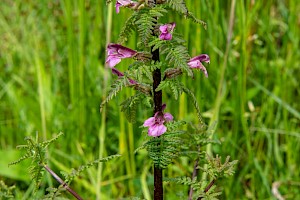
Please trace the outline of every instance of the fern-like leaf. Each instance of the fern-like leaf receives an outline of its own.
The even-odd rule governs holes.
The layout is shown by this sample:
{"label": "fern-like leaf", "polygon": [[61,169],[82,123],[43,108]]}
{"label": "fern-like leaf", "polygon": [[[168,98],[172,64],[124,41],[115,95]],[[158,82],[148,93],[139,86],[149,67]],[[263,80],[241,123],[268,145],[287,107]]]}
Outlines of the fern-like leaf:
{"label": "fern-like leaf", "polygon": [[26,152],[24,156],[23,156],[19,159],[18,160],[11,163],[8,165],[13,165],[17,164],[26,159],[32,159],[31,164],[29,168],[29,172],[34,182],[37,190],[39,186],[42,178],[44,169],[43,164],[43,163],[47,163],[46,162],[45,154],[47,146],[57,140],[63,133],[59,133],[58,135],[51,139],[43,142],[39,142],[38,138],[38,134],[37,133],[35,140],[31,137],[26,137],[25,140],[28,143],[25,145],[21,145],[17,147],[22,150],[26,150]]}
{"label": "fern-like leaf", "polygon": [[149,47],[148,43],[150,38],[152,37],[154,28],[157,23],[158,18],[163,16],[167,11],[166,9],[161,6],[157,6],[150,8],[148,7],[143,9],[139,11],[137,17],[136,16],[137,20],[135,23],[137,25],[137,29],[141,40],[139,44],[141,44],[138,46],[144,46]]}
{"label": "fern-like leaf", "polygon": [[197,19],[193,13],[189,12],[187,8],[184,0],[168,0],[167,2],[167,6],[178,13],[178,14],[182,15],[187,18],[191,19],[194,22],[200,24],[206,29],[207,28],[207,24],[203,21],[199,19]]}
{"label": "fern-like leaf", "polygon": [[62,195],[62,191],[63,193],[66,189],[61,185],[57,188],[48,188],[45,190],[49,193],[48,194],[44,196],[42,200],[68,200],[68,198],[65,198],[60,195]]}
{"label": "fern-like leaf", "polygon": [[186,123],[182,121],[178,122],[174,121],[166,124],[167,128],[167,132],[158,138],[152,138],[144,143],[142,146],[135,151],[136,152],[141,149],[145,148],[148,152],[149,156],[153,161],[154,165],[158,167],[163,169],[173,162],[173,160],[179,157],[180,156],[182,140],[180,135],[183,135],[184,131],[180,131],[178,130],[181,125],[185,124]]}
{"label": "fern-like leaf", "polygon": [[207,23],[197,18],[196,18],[194,14],[190,12],[188,12],[186,16],[186,17],[190,19],[194,22],[200,24],[205,28],[203,29],[207,29]]}
{"label": "fern-like leaf", "polygon": [[111,88],[105,100],[101,103],[100,107],[100,111],[102,110],[103,106],[116,96],[123,88],[124,87],[128,85],[128,79],[127,81],[126,77],[121,77],[117,79],[111,86]]}
{"label": "fern-like leaf", "polygon": [[79,176],[83,171],[85,171],[91,167],[103,162],[107,162],[113,159],[120,157],[122,155],[117,154],[116,155],[112,155],[107,157],[98,159],[81,166],[76,170],[74,169],[72,169],[71,173],[67,175],[65,175],[65,180],[66,178],[65,182],[69,184],[74,178]]}
{"label": "fern-like leaf", "polygon": [[118,43],[121,44],[122,44],[128,40],[128,38],[131,34],[135,27],[135,22],[137,18],[138,12],[133,13],[129,18],[128,18],[119,35]]}
{"label": "fern-like leaf", "polygon": [[234,174],[234,168],[238,161],[236,160],[230,162],[230,156],[227,156],[227,157],[224,163],[222,165],[221,158],[221,157],[217,155],[215,158],[211,156],[207,155],[208,165],[207,169],[201,168],[202,169],[206,172],[214,179],[231,176],[232,175]]}
{"label": "fern-like leaf", "polygon": [[184,92],[190,97],[191,101],[192,101],[197,113],[197,116],[201,124],[205,124],[202,118],[200,108],[198,104],[197,100],[195,96],[187,87],[184,86],[182,87],[183,91]]}
{"label": "fern-like leaf", "polygon": [[1,179],[0,181],[0,199],[12,199],[14,198],[13,193],[14,189],[15,191],[15,186],[7,186]]}
{"label": "fern-like leaf", "polygon": [[187,8],[184,0],[167,0],[167,5],[175,11],[181,14],[186,14],[188,13],[188,9]]}
{"label": "fern-like leaf", "polygon": [[132,123],[135,123],[136,117],[136,112],[138,103],[140,103],[140,102],[144,96],[142,93],[138,93],[135,95],[130,97],[121,103],[121,111],[124,112],[125,115],[128,121]]}

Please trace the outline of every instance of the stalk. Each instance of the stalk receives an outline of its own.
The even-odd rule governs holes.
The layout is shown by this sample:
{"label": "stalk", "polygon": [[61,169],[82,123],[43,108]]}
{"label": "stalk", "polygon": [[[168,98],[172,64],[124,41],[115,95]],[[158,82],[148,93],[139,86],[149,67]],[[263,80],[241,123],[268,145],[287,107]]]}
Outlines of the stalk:
{"label": "stalk", "polygon": [[[160,69],[156,69],[153,73],[153,91],[154,97],[153,95],[154,101],[154,112],[153,116],[156,112],[162,112],[162,92],[161,90],[156,92],[156,88],[157,88],[161,81],[161,73]],[[154,165],[154,199],[157,200],[162,200],[163,198],[163,192],[162,177],[163,177],[162,173],[162,169],[159,167]],[[155,51],[151,51],[152,55],[152,59],[155,61],[159,61],[159,51],[157,48]]]}
{"label": "stalk", "polygon": [[53,176],[53,178],[57,180],[64,188],[78,200],[83,200],[83,198],[78,195],[75,191],[71,189],[67,183],[62,180],[59,176],[46,165],[43,165],[43,166],[46,170],[47,171]]}
{"label": "stalk", "polygon": [[[152,74],[153,78],[153,91],[154,107],[154,111],[153,115],[155,115],[156,112],[162,112],[162,91],[155,91],[161,81],[161,73],[160,69],[156,69]],[[159,166],[155,166],[154,164],[154,199],[157,200],[162,200],[163,198],[163,191],[162,176],[163,178],[162,170]],[[151,47],[152,60],[157,61],[159,61],[159,49],[157,49],[154,51],[153,52]],[[154,0],[155,4],[157,3],[157,0]]]}

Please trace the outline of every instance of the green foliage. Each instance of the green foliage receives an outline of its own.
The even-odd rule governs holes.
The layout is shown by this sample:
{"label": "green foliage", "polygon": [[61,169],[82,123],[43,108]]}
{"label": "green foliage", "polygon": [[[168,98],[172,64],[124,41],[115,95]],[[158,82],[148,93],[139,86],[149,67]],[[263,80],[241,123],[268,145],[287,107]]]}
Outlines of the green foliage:
{"label": "green foliage", "polygon": [[150,38],[153,34],[154,27],[156,26],[158,18],[163,16],[167,11],[163,7],[159,6],[154,6],[156,7],[149,8],[147,7],[138,11],[138,15],[136,17],[137,21],[135,23],[137,26],[137,30],[139,35],[140,41],[139,46],[144,46],[149,47],[148,44],[148,42]]}
{"label": "green foliage", "polygon": [[186,47],[177,43],[172,40],[173,41],[170,41],[168,45],[166,45],[162,46],[161,51],[162,54],[166,54],[166,60],[169,61],[169,64],[174,66],[174,68],[178,68],[183,70],[182,71],[187,73],[187,75],[193,77],[193,72],[190,68],[187,63],[189,58],[190,58]]}
{"label": "green foliage", "polygon": [[192,102],[196,110],[199,121],[203,124],[204,124],[204,122],[202,118],[200,108],[199,106],[196,98],[192,91],[191,91],[186,87],[179,81],[176,79],[167,79],[163,81],[160,84],[156,89],[156,91],[159,91],[166,88],[170,88],[175,99],[176,100],[178,99],[179,95],[183,92],[187,94],[189,98]]}
{"label": "green foliage", "polygon": [[142,146],[138,148],[135,152],[139,151],[141,149],[145,148],[148,152],[149,157],[153,160],[154,165],[158,167],[163,169],[167,167],[168,165],[172,163],[173,160],[177,158],[181,155],[182,147],[182,142],[181,135],[184,134],[184,131],[178,129],[186,123],[183,121],[173,121],[166,124],[167,128],[167,132],[160,136],[161,137],[156,137],[152,138],[145,142]]}
{"label": "green foliage", "polygon": [[166,55],[166,62],[167,60],[169,65],[182,70],[182,72],[186,72],[189,76],[193,77],[193,72],[190,68],[187,63],[190,58],[188,51],[185,45],[185,41],[181,36],[177,34],[173,34],[173,39],[168,41],[164,40],[160,40],[159,38],[154,38],[149,42],[149,46],[153,46],[153,50],[160,49],[160,53]]}
{"label": "green foliage", "polygon": [[196,195],[194,195],[199,197],[197,198],[202,198],[204,200],[218,200],[221,198],[217,198],[223,193],[215,191],[216,187],[215,185],[213,186],[208,190],[210,191],[204,192],[196,192]]}
{"label": "green foliage", "polygon": [[186,17],[192,20],[194,22],[203,25],[206,30],[207,27],[207,23],[201,20],[196,18],[194,14],[188,11],[187,6],[186,8],[185,0],[168,0],[167,2],[167,6],[169,7],[181,15]]}
{"label": "green foliage", "polygon": [[[217,181],[223,190],[222,199],[268,199],[273,198],[270,193],[271,184],[274,180],[299,181],[300,171],[294,163],[300,163],[299,150],[299,119],[289,107],[299,112],[300,108],[299,66],[300,62],[299,45],[300,29],[297,25],[300,5],[296,0],[278,1],[257,1],[253,4],[249,1],[206,1],[186,0],[187,7],[200,19],[205,19],[209,27],[207,31],[183,21],[183,15],[167,15],[163,18],[164,22],[177,22],[175,32],[183,33],[190,54],[207,53],[211,58],[208,80],[196,75],[193,80],[185,79],[185,86],[194,92],[200,106],[204,121],[210,123],[218,120],[213,137],[222,139],[222,146],[212,145],[212,151],[221,155],[228,155],[240,161],[233,178]],[[46,105],[46,114],[46,130],[48,134],[63,129],[67,142],[60,142],[59,152],[66,152],[70,155],[69,159],[58,159],[58,165],[68,168],[77,166],[98,154],[97,150],[102,139],[97,133],[103,128],[105,141],[102,150],[108,154],[118,152],[123,145],[134,150],[137,144],[143,143],[145,138],[135,126],[128,126],[128,136],[119,139],[117,123],[125,127],[127,122],[118,120],[116,115],[120,109],[116,101],[111,101],[108,116],[103,112],[104,120],[101,121],[96,108],[107,84],[104,71],[105,34],[111,35],[111,41],[117,41],[118,37],[115,32],[126,20],[125,16],[134,12],[126,8],[121,8],[120,14],[116,15],[113,0],[109,11],[102,0],[86,1],[83,7],[73,1],[50,1],[44,4],[38,1],[4,0],[0,7],[0,38],[5,39],[0,42],[0,83],[1,87],[0,96],[1,123],[0,128],[1,142],[0,149],[4,152],[17,144],[23,143],[24,134],[41,129],[41,111],[39,106]],[[95,190],[99,188],[94,179],[102,179],[108,184],[101,188],[101,194],[109,199],[121,199],[129,195],[143,197],[142,185],[136,183],[132,188],[129,183],[132,179],[123,181],[122,177],[131,177],[133,171],[137,178],[145,170],[147,175],[140,178],[149,184],[149,172],[142,166],[150,161],[145,153],[133,158],[133,164],[125,157],[112,165],[115,173],[111,173],[111,167],[103,168],[103,175],[95,175],[93,179],[83,177],[74,186],[80,193],[92,198]],[[194,115],[194,108],[189,106],[190,98],[186,96],[178,99],[179,106],[172,105],[172,113],[180,113],[180,107],[185,109],[181,116],[191,119]],[[3,174],[6,164],[2,159],[0,176],[16,184],[16,194],[22,197],[29,193],[24,189],[29,183],[18,181]],[[279,191],[289,199],[300,199],[299,186],[281,185]],[[186,171],[177,169],[190,169],[191,158],[187,162],[177,163],[165,173],[180,176],[186,175]],[[46,82],[38,83],[37,59],[44,65]],[[172,185],[165,188],[166,199],[176,199],[175,195],[179,188]],[[233,7],[233,37],[227,42],[226,38],[230,32],[230,7]],[[44,91],[49,92],[44,102],[37,99]],[[134,46],[133,42],[139,39],[132,33],[128,44]],[[144,110],[140,109],[137,116],[144,116]],[[250,80],[250,76],[268,92]],[[133,138],[134,143],[128,143],[129,136]],[[228,45],[229,49],[226,57],[224,50]],[[112,11],[112,22],[107,16]],[[82,64],[84,71],[76,70]],[[82,145],[84,154],[78,154]],[[81,113],[83,107],[87,115]],[[218,96],[218,84],[221,89]],[[197,82],[197,89],[192,89]],[[220,107],[215,106],[219,101]],[[257,160],[253,166],[253,159]],[[37,39],[42,35],[42,40]],[[16,174],[21,172],[11,171]],[[71,91],[72,85],[75,90]]]}
{"label": "green foliage", "polygon": [[101,103],[100,107],[100,111],[102,110],[103,106],[116,96],[123,88],[124,87],[129,85],[129,83],[126,77],[124,75],[123,77],[119,77],[111,86],[111,88],[105,100]]}
{"label": "green foliage", "polygon": [[121,30],[118,38],[118,43],[121,44],[122,44],[128,40],[128,38],[132,33],[135,27],[135,21],[136,21],[139,14],[139,12],[134,12],[126,21]]}
{"label": "green foliage", "polygon": [[167,0],[167,5],[175,11],[182,14],[187,14],[188,12],[188,10],[185,3],[185,0]]}
{"label": "green foliage", "polygon": [[46,155],[45,157],[47,147],[52,143],[58,139],[63,133],[60,132],[58,135],[49,140],[43,142],[39,142],[38,139],[38,134],[36,134],[36,138],[34,140],[31,136],[24,138],[27,143],[26,145],[20,145],[16,147],[19,149],[24,150],[26,151],[24,156],[23,156],[19,159],[18,160],[11,163],[8,165],[13,165],[17,164],[26,159],[32,159],[31,164],[29,168],[29,172],[35,184],[36,188],[37,189],[38,189],[42,179],[43,175],[44,168],[43,167],[44,163],[46,163]]}
{"label": "green foliage", "polygon": [[144,93],[139,92],[138,93],[128,98],[124,101],[121,104],[121,111],[124,112],[124,113],[126,117],[129,122],[134,123],[136,122],[136,116],[137,106],[141,103],[145,104],[143,105],[149,107],[151,106],[150,100],[152,99],[142,94]]}
{"label": "green foliage", "polygon": [[113,159],[120,157],[122,155],[115,154],[117,155],[113,155],[106,157],[98,159],[95,160],[79,167],[78,169],[72,169],[71,173],[68,174],[64,173],[63,174],[65,177],[65,181],[66,183],[70,183],[73,179],[77,177],[84,171],[85,171],[91,167],[100,164],[98,163],[107,162]]}
{"label": "green foliage", "polygon": [[15,190],[15,186],[7,186],[1,179],[0,182],[0,199],[10,199],[14,198],[13,191]]}
{"label": "green foliage", "polygon": [[232,176],[234,173],[234,168],[238,161],[236,160],[229,162],[230,158],[228,155],[224,163],[222,165],[221,158],[221,157],[217,155],[216,156],[215,158],[208,155],[207,156],[208,165],[207,169],[203,168],[200,168],[209,174],[213,179],[216,179],[224,177]]}
{"label": "green foliage", "polygon": [[204,122],[202,118],[200,108],[198,104],[197,100],[193,92],[190,91],[187,87],[183,86],[182,88],[183,92],[185,92],[188,96],[192,102],[196,110],[198,119],[200,122],[200,123],[204,124]]}
{"label": "green foliage", "polygon": [[173,178],[168,178],[164,179],[164,181],[169,182],[174,182],[174,183],[188,186],[194,190],[192,199],[196,199],[213,200],[218,200],[218,198],[217,197],[221,195],[221,192],[219,192],[215,191],[216,187],[216,186],[213,185],[209,190],[205,192],[206,187],[207,189],[208,183],[205,181],[199,181],[196,176],[193,180],[189,177],[177,177]]}
{"label": "green foliage", "polygon": [[41,199],[46,200],[67,200],[69,199],[61,196],[63,191],[64,193],[66,190],[65,188],[60,185],[58,188],[48,188],[45,190],[49,193],[47,194]]}
{"label": "green foliage", "polygon": [[182,89],[183,85],[179,80],[175,79],[169,79],[162,81],[158,87],[157,86],[156,91],[159,91],[167,88],[168,86],[172,92],[173,95],[175,100],[179,99],[178,98],[181,94],[183,90]]}

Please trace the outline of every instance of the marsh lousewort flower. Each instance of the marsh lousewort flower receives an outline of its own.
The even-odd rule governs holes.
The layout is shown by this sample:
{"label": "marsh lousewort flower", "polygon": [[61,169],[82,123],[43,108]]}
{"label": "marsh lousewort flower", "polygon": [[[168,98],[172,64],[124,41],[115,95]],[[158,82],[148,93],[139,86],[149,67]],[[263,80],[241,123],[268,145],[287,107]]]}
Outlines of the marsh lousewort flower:
{"label": "marsh lousewort flower", "polygon": [[[148,130],[148,135],[153,137],[157,137],[161,135],[167,131],[167,129],[165,125],[163,124],[166,122],[172,121],[173,120],[173,116],[170,113],[156,112],[154,116],[155,117],[151,117],[146,120],[145,121],[143,125],[145,127],[149,127]],[[163,109],[164,111],[165,106],[166,108],[165,104],[163,105]]]}
{"label": "marsh lousewort flower", "polygon": [[109,44],[107,47],[108,56],[106,62],[107,64],[108,62],[109,67],[112,68],[120,62],[122,58],[129,58],[135,56],[137,52],[133,50],[118,44]]}
{"label": "marsh lousewort flower", "polygon": [[208,77],[208,73],[206,69],[202,63],[203,62],[210,63],[210,59],[208,55],[206,54],[201,54],[201,55],[194,57],[189,60],[188,64],[190,67],[191,68],[195,68],[200,69],[204,73],[206,77]]}
{"label": "marsh lousewort flower", "polygon": [[[115,68],[112,68],[112,73],[118,76],[118,77],[122,77],[125,75],[123,73]],[[130,84],[134,85],[138,83],[137,82],[129,78],[128,79],[130,83]]]}
{"label": "marsh lousewort flower", "polygon": [[126,6],[131,7],[133,7],[137,5],[137,2],[136,2],[129,0],[118,0],[116,3],[115,8],[116,6],[116,13],[119,13],[120,11],[120,7]]}
{"label": "marsh lousewort flower", "polygon": [[166,24],[161,26],[160,27],[159,29],[161,33],[159,37],[162,40],[171,40],[172,38],[172,34],[171,34],[173,31],[176,25],[175,23],[168,23],[170,24]]}

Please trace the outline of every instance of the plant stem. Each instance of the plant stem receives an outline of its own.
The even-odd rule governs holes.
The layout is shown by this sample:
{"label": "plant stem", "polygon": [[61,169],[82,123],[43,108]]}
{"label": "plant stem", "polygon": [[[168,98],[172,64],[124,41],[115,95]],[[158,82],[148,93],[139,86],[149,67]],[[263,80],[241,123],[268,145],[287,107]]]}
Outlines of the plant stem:
{"label": "plant stem", "polygon": [[[160,91],[156,92],[155,89],[157,88],[161,81],[161,73],[160,69],[156,69],[153,73],[153,80],[154,106],[154,112],[153,116],[156,112],[162,112],[162,91]],[[162,200],[163,198],[163,194],[162,175],[162,169],[157,166],[154,166],[154,199],[157,200]],[[154,51],[152,51],[152,59],[155,61],[159,61],[159,51],[158,49]]]}
{"label": "plant stem", "polygon": [[83,200],[83,198],[82,198],[73,190],[69,187],[67,183],[66,183],[54,172],[46,165],[44,164],[43,166],[53,177],[55,179],[70,193],[77,199],[79,200]]}
{"label": "plant stem", "polygon": [[[204,192],[205,193],[207,193],[214,184],[216,180],[214,178],[205,189]],[[204,198],[203,197],[200,197],[196,200],[200,200]]]}
{"label": "plant stem", "polygon": [[[192,176],[192,180],[194,180],[195,176],[196,178],[198,173],[198,168],[197,170],[199,160],[197,159],[195,162]],[[191,187],[190,186],[189,197],[189,198],[187,199],[192,200],[193,192],[193,188]]]}
{"label": "plant stem", "polygon": [[[153,73],[153,89],[154,97],[153,95],[154,101],[154,112],[153,116],[156,112],[162,112],[162,92],[161,90],[156,92],[156,88],[157,88],[161,81],[161,73],[160,69],[156,69]],[[154,199],[157,200],[162,200],[163,198],[163,190],[162,177],[163,177],[162,173],[162,169],[157,166],[154,165]],[[152,58],[152,60],[157,61],[159,61],[159,49],[157,49],[154,51],[153,52],[151,48]],[[155,0],[155,4],[156,2],[156,0]]]}

